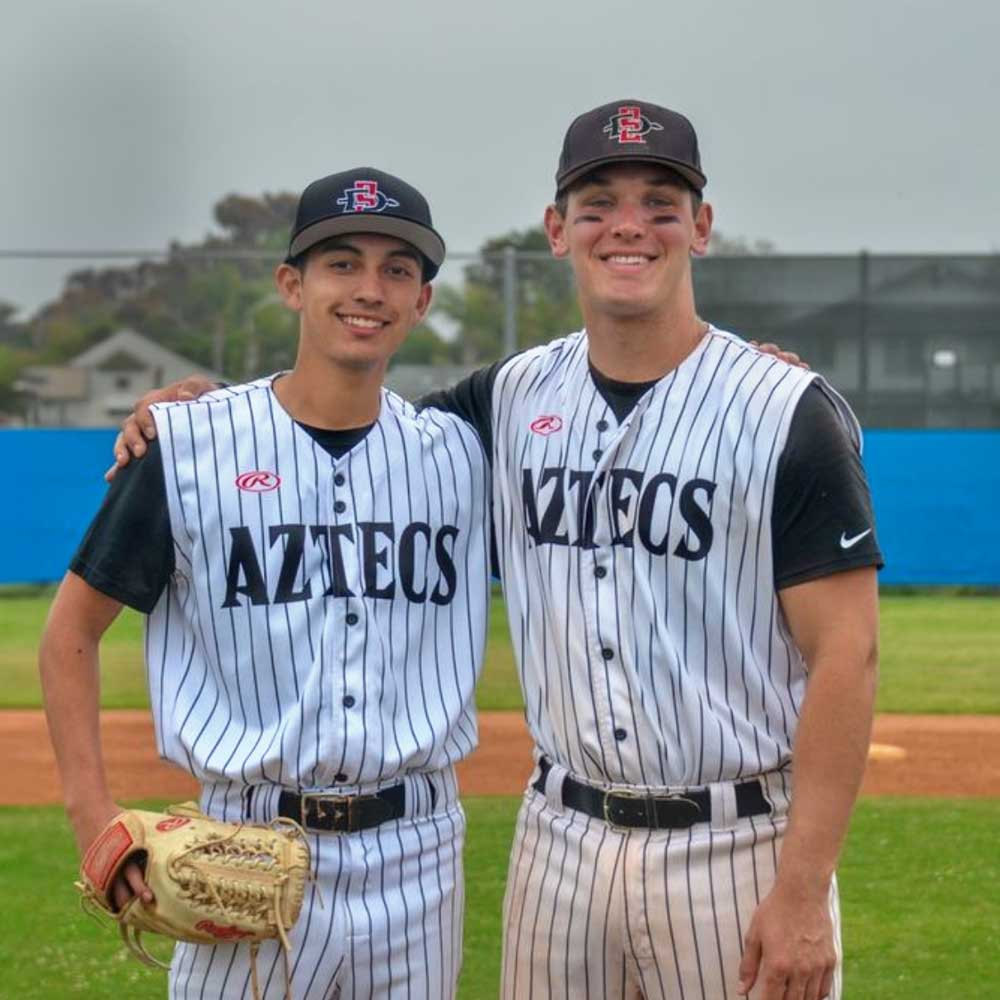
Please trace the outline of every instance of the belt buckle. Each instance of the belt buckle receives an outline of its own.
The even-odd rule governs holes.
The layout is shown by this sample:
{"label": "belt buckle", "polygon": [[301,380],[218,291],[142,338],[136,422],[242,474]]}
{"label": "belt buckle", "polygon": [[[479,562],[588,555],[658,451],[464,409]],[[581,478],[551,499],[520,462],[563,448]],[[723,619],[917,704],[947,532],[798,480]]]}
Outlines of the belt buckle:
{"label": "belt buckle", "polygon": [[[625,832],[638,828],[654,830],[667,829],[682,829],[690,827],[701,820],[701,810],[698,803],[681,793],[677,793],[655,796],[626,789],[606,793],[603,802],[603,819],[613,829],[620,832]],[[616,823],[609,813],[611,796],[627,799],[644,800],[646,804],[645,811],[645,822],[639,826],[629,826]],[[687,814],[680,817],[678,822],[660,826],[656,813],[656,804],[662,801],[668,801],[689,807]]]}
{"label": "belt buckle", "polygon": [[[320,793],[303,793],[300,798],[300,824],[307,829],[318,829],[324,832],[344,833],[351,831],[354,815],[354,803],[358,796],[339,796]],[[315,825],[309,821],[309,801],[315,802]],[[320,825],[325,821],[329,821],[329,826]]]}
{"label": "belt buckle", "polygon": [[[605,792],[602,804],[603,819],[608,826],[619,832],[629,832],[637,827],[618,824],[609,813],[612,797],[625,799],[644,800],[650,799],[648,795],[628,789],[618,789]],[[646,814],[648,819],[649,813],[647,804]]]}

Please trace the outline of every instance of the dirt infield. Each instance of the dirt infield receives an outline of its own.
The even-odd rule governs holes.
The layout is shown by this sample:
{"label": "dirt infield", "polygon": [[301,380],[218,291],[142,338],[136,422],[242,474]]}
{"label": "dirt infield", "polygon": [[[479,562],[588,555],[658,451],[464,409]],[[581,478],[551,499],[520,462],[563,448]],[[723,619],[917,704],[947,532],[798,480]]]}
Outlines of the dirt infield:
{"label": "dirt infield", "polygon": [[[876,719],[872,751],[862,791],[866,795],[960,796],[1000,796],[1000,716],[920,716],[880,715]],[[102,715],[102,738],[112,791],[116,798],[189,798],[195,794],[196,784],[187,774],[157,758],[147,711],[114,711]],[[41,711],[0,711],[0,759],[5,763],[0,778],[0,805],[57,803],[62,801],[54,759]],[[466,794],[496,795],[521,793],[531,769],[530,741],[520,712],[490,712],[481,714],[481,747],[459,767],[461,787]]]}

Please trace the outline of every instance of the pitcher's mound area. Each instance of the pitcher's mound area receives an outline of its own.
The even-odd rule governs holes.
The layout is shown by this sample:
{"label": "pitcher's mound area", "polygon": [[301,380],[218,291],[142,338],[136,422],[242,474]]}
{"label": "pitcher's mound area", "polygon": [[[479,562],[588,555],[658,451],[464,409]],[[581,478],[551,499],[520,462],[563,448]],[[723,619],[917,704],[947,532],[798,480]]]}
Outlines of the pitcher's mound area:
{"label": "pitcher's mound area", "polygon": [[[881,715],[876,718],[872,749],[862,791],[863,795],[973,796],[1000,796],[1000,716],[921,716]],[[196,796],[197,784],[181,770],[157,759],[150,718],[145,711],[115,711],[102,714],[102,740],[112,792],[116,799],[161,798],[175,801]],[[0,711],[0,805],[58,803],[62,801],[57,772],[43,714],[38,711]],[[515,795],[523,791],[532,768],[531,744],[520,712],[487,712],[480,715],[481,747],[459,767],[460,785],[466,795]]]}

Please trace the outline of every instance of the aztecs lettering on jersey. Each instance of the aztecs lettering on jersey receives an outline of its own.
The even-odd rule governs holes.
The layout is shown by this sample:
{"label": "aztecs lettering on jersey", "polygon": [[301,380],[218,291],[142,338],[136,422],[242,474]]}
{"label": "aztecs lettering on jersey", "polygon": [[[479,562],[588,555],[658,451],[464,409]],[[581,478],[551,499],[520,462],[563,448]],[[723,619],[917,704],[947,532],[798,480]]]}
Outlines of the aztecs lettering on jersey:
{"label": "aztecs lettering on jersey", "polygon": [[[335,598],[358,597],[391,600],[400,595],[412,603],[450,604],[456,592],[457,572],[453,555],[459,528],[453,524],[434,527],[425,522],[411,522],[398,531],[392,522],[369,522],[326,525],[284,524],[267,526],[270,547],[285,543],[273,593],[269,593],[252,532],[247,526],[230,527],[231,544],[222,608],[240,607],[242,594],[253,605],[280,604],[310,600],[316,595]],[[347,549],[359,547],[362,561],[362,588],[353,590],[346,569],[353,556]],[[307,549],[319,550],[326,572],[316,568],[312,576],[303,570],[308,566]]]}
{"label": "aztecs lettering on jersey", "polygon": [[485,618],[489,603],[489,468],[476,432],[459,418],[434,411],[422,414],[387,390],[373,428],[345,454],[334,458],[280,408],[269,379],[208,394],[195,402],[155,408],[176,559],[176,575],[148,620],[146,657],[159,752],[210,781],[269,782],[307,789],[381,781],[410,768],[433,770],[457,762],[476,745],[473,691],[482,664]]}
{"label": "aztecs lettering on jersey", "polygon": [[[499,564],[532,736],[544,754],[584,779],[640,786],[692,786],[740,777],[782,766],[789,758],[807,673],[782,616],[775,586],[770,518],[777,469],[796,404],[815,375],[762,355],[734,335],[712,329],[683,363],[649,389],[619,424],[594,382],[588,363],[586,334],[579,333],[515,356],[500,368],[493,386],[493,499]],[[842,416],[853,435],[857,425],[844,406]]]}
{"label": "aztecs lettering on jersey", "polygon": [[[577,470],[556,466],[543,468],[538,475],[530,467],[522,470],[522,495],[526,532],[536,545],[560,545],[594,550],[599,545],[595,538],[596,505],[606,488],[610,523],[608,545],[629,547],[639,545],[650,553],[663,556],[669,552],[682,559],[696,561],[708,557],[715,532],[710,517],[711,503],[717,484],[705,478],[694,478],[682,483],[669,471],[652,474],[640,469],[616,468],[595,474],[594,470]],[[670,515],[675,504],[679,513],[676,522]]]}

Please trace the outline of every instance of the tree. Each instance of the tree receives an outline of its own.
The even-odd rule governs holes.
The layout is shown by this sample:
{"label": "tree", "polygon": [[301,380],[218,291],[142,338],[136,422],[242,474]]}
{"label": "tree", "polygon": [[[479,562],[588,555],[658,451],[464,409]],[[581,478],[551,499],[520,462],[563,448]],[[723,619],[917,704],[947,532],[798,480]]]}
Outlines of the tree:
{"label": "tree", "polygon": [[741,236],[732,238],[725,236],[720,230],[713,230],[710,239],[708,253],[713,256],[764,256],[774,254],[777,250],[776,246],[772,241],[765,239],[757,239],[751,242],[746,238]]}
{"label": "tree", "polygon": [[460,359],[459,343],[446,341],[430,326],[423,324],[411,332],[393,358],[391,364],[444,365],[457,363]]}
{"label": "tree", "polygon": [[231,193],[215,204],[214,218],[221,231],[194,245],[170,244],[166,260],[147,260],[124,266],[81,269],[69,275],[59,298],[40,309],[29,324],[38,361],[57,363],[71,357],[118,329],[128,326],[196,362],[240,379],[274,368],[287,367],[295,359],[295,318],[281,310],[265,308],[274,294],[271,276],[274,266],[282,257],[298,197],[287,192],[251,197]]}
{"label": "tree", "polygon": [[580,320],[571,271],[566,263],[551,257],[544,229],[539,226],[521,231],[515,231],[487,240],[479,250],[480,257],[464,269],[465,282],[463,288],[443,287],[438,292],[438,309],[457,325],[463,360],[469,363],[495,360],[502,355],[505,311],[505,249],[512,246],[517,253],[515,277],[518,349],[541,343],[579,328]]}

